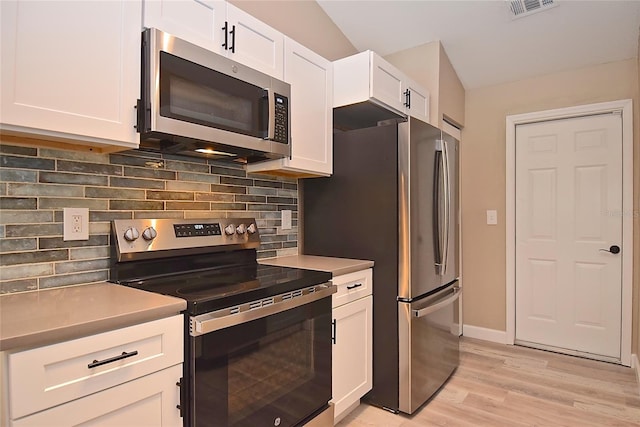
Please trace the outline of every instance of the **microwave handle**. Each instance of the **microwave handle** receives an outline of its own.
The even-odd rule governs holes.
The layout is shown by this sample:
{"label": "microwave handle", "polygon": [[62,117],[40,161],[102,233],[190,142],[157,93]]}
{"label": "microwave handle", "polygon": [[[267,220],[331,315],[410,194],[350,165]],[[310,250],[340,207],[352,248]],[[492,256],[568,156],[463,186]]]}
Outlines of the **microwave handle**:
{"label": "microwave handle", "polygon": [[275,91],[271,88],[267,88],[269,89],[265,89],[267,93],[268,111],[268,122],[267,135],[266,139],[271,140],[275,139],[275,119],[276,121],[275,112]]}

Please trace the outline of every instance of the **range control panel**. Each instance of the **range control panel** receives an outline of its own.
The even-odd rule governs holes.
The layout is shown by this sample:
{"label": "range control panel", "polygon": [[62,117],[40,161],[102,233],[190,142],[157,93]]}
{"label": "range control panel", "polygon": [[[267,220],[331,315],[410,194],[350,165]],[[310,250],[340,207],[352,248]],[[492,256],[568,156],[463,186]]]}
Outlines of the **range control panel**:
{"label": "range control panel", "polygon": [[257,248],[260,244],[259,232],[254,218],[226,218],[222,219],[191,220],[169,219],[146,219],[112,220],[112,239],[118,253],[118,260],[122,261],[157,257],[149,253],[164,251],[162,255],[166,256],[166,251],[175,251],[175,256],[182,253],[209,252],[238,249]]}

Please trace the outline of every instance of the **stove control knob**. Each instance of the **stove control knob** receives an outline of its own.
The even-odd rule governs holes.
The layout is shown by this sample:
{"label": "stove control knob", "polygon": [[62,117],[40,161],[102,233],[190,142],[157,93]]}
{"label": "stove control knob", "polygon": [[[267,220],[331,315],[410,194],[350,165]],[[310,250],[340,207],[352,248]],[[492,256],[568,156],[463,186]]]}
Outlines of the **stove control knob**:
{"label": "stove control knob", "polygon": [[251,223],[248,227],[246,231],[250,234],[254,234],[257,230],[256,225],[253,223]]}
{"label": "stove control knob", "polygon": [[154,227],[148,227],[143,231],[142,236],[146,241],[151,241],[157,237],[157,232]]}
{"label": "stove control knob", "polygon": [[243,235],[247,230],[247,228],[245,224],[240,224],[236,229],[236,233],[240,235]]}
{"label": "stove control knob", "polygon": [[132,242],[139,238],[139,231],[134,227],[130,227],[125,230],[124,235],[125,240],[129,242]]}
{"label": "stove control knob", "polygon": [[231,235],[235,234],[236,229],[234,224],[229,224],[224,230],[226,235],[232,236]]}

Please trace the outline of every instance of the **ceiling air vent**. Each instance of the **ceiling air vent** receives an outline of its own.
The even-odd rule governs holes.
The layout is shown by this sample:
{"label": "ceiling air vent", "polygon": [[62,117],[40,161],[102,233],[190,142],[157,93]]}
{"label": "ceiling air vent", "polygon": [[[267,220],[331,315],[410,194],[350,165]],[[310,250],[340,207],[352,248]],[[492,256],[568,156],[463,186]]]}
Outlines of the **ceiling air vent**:
{"label": "ceiling air vent", "polygon": [[530,15],[534,13],[540,12],[557,6],[557,2],[553,0],[506,0],[509,5],[511,13],[512,19],[514,19]]}

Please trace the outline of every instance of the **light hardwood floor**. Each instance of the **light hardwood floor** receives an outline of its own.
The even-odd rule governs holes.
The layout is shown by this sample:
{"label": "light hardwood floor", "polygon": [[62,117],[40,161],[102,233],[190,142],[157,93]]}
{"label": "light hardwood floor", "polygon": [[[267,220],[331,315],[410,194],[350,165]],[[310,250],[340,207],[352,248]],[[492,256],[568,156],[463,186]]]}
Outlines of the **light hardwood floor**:
{"label": "light hardwood floor", "polygon": [[413,416],[396,415],[363,403],[336,426],[343,427],[379,426],[384,427],[454,426],[474,427],[481,426],[498,427],[551,426],[555,427],[640,426],[640,389],[633,369],[617,365],[516,346],[507,346],[463,337],[461,341],[461,357],[460,366],[441,390]]}

